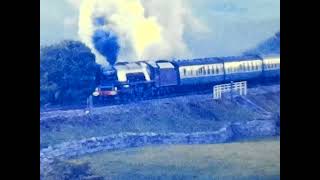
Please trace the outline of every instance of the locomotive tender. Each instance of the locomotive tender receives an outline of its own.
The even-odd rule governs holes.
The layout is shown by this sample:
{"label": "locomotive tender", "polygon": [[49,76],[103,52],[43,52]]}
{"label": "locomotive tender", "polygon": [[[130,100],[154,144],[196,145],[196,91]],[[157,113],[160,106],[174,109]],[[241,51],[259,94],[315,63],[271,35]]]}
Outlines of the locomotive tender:
{"label": "locomotive tender", "polygon": [[187,60],[167,60],[149,61],[127,62],[120,62],[107,69],[103,69],[98,80],[97,88],[93,94],[100,97],[141,97],[147,97],[161,95],[176,92],[183,92],[187,90],[195,90],[207,87],[211,87],[216,84],[226,83],[226,82],[243,80],[252,81],[262,81],[268,79],[272,79],[279,80],[280,76],[280,55],[274,55],[262,56],[254,55],[248,55],[244,56],[217,57]]}

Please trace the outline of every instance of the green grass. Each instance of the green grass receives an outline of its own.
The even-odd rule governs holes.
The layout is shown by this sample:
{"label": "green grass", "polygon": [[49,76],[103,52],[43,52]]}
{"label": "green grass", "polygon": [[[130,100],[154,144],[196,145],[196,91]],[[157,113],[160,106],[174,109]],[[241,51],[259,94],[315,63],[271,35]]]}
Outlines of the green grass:
{"label": "green grass", "polygon": [[280,147],[279,138],[274,139],[270,139],[224,144],[200,145],[172,145],[166,146],[164,145],[130,149],[112,152],[102,152],[81,157],[70,161],[78,163],[88,162],[95,174],[106,177],[106,179],[279,179],[280,173]]}
{"label": "green grass", "polygon": [[[122,132],[154,132],[158,133],[179,132],[185,132],[187,133],[203,131],[214,131],[219,129],[228,122],[253,120],[262,118],[260,114],[245,106],[238,105],[227,100],[219,101],[213,101],[209,95],[202,95],[198,96],[182,97],[172,99],[165,99],[140,102],[137,104],[123,105],[111,107],[103,107],[96,111],[92,120],[90,120],[78,117],[64,121],[51,122],[49,128],[45,127],[40,127],[41,145],[46,146],[61,143],[65,141],[78,140],[85,138],[115,134]],[[272,101],[277,101],[278,94],[271,94],[267,97],[264,96],[250,97],[256,103],[275,113],[279,105]]]}

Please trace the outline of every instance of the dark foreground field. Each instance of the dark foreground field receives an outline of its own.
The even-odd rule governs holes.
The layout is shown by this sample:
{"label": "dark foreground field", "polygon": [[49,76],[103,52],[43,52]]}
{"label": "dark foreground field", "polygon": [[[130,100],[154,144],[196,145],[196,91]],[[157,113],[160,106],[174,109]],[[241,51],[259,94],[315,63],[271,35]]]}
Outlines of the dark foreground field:
{"label": "dark foreground field", "polygon": [[70,162],[79,164],[85,162],[89,163],[90,171],[97,176],[102,176],[106,179],[126,179],[130,180],[139,179],[147,180],[154,179],[197,179],[201,180],[210,179],[242,179],[250,180],[261,179],[280,179],[280,144],[278,138],[273,138],[247,142],[241,142],[222,144],[198,145],[186,145],[152,146],[140,148],[135,148],[113,152],[102,152],[89,155],[70,160]]}

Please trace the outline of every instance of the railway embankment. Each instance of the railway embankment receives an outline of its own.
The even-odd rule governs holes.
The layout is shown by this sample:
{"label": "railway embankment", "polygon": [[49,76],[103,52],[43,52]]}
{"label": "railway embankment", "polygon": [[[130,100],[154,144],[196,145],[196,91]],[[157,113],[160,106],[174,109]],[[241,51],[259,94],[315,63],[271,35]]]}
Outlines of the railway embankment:
{"label": "railway embankment", "polygon": [[162,144],[193,144],[222,143],[235,141],[245,138],[254,138],[275,136],[280,135],[280,89],[279,85],[273,85],[254,88],[248,90],[248,95],[243,97],[237,96],[231,99],[227,96],[222,99],[217,101],[213,100],[211,94],[205,95],[198,95],[152,100],[122,105],[94,108],[92,113],[89,117],[83,110],[55,111],[40,114],[40,142],[41,140],[40,159],[42,164],[47,164],[51,162],[55,159],[67,159],[71,157],[102,151],[107,151],[140,146]]}

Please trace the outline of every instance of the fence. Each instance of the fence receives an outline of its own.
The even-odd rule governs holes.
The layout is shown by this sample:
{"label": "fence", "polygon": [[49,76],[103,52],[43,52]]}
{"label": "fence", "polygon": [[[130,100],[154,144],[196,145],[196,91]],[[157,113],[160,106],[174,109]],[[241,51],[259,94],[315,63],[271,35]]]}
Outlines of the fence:
{"label": "fence", "polygon": [[215,85],[213,88],[213,99],[221,99],[222,95],[222,93],[229,92],[231,93],[231,97],[234,92],[238,92],[241,95],[246,95],[247,93],[247,83],[246,81],[242,81],[240,82],[233,82],[225,84]]}

